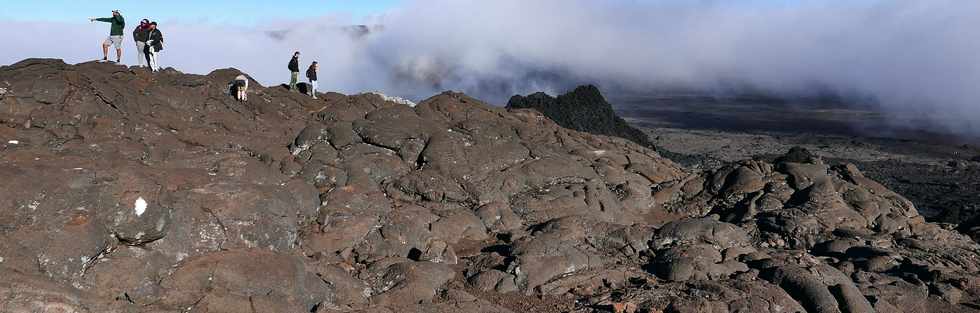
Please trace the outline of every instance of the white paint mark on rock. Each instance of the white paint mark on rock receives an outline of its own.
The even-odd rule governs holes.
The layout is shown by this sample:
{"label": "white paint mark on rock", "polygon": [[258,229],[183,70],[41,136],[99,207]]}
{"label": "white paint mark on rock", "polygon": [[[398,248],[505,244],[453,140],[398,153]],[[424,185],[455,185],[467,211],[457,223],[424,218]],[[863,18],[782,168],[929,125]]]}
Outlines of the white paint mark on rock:
{"label": "white paint mark on rock", "polygon": [[147,202],[141,197],[140,197],[135,201],[135,205],[134,209],[135,213],[137,216],[141,216],[145,211],[147,207]]}

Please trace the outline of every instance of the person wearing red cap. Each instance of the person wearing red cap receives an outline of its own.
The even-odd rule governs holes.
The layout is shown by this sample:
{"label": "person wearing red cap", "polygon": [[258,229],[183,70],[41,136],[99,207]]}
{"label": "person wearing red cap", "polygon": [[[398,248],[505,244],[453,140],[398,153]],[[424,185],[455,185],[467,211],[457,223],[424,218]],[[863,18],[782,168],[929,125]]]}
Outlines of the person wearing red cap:
{"label": "person wearing red cap", "polygon": [[150,21],[146,19],[143,19],[133,32],[133,37],[135,41],[137,50],[138,58],[138,66],[142,67],[148,65],[147,56],[145,52],[146,42],[148,41],[149,33],[149,27]]}

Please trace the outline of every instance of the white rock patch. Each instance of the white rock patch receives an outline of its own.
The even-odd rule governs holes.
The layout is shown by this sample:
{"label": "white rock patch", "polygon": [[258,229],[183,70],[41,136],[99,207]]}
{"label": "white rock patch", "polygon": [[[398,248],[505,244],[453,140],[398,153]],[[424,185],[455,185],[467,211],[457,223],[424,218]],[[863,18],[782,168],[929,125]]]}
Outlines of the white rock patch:
{"label": "white rock patch", "polygon": [[364,94],[372,94],[380,96],[385,101],[397,103],[409,106],[410,107],[415,107],[417,104],[409,100],[399,97],[389,96],[379,92],[368,92]]}
{"label": "white rock patch", "polygon": [[134,211],[137,216],[141,216],[145,211],[148,205],[146,201],[141,197],[139,197],[135,202],[134,206]]}

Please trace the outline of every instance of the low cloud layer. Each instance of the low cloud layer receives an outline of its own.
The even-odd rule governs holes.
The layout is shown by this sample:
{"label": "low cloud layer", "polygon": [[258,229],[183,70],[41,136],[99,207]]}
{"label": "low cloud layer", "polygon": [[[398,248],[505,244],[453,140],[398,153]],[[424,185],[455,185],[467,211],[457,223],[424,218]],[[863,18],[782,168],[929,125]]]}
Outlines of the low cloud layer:
{"label": "low cloud layer", "polygon": [[[162,63],[187,72],[206,73],[215,68],[234,67],[245,70],[267,85],[287,80],[286,63],[293,50],[304,51],[304,64],[316,58],[321,64],[321,86],[348,93],[375,90],[416,100],[444,89],[462,90],[501,105],[512,94],[543,90],[554,93],[578,83],[596,83],[617,91],[648,92],[682,89],[722,95],[750,90],[785,96],[806,96],[829,92],[855,97],[891,116],[896,124],[915,123],[930,128],[964,134],[980,133],[980,2],[955,0],[811,1],[779,6],[749,1],[734,4],[728,1],[452,0],[410,1],[367,24],[384,26],[366,36],[356,36],[342,26],[356,24],[337,15],[309,20],[283,20],[245,29],[226,26],[162,21],[168,45],[162,56]],[[104,24],[64,24],[0,21],[0,41],[7,43],[0,60],[4,65],[29,57],[57,57],[73,63],[101,57],[99,43],[109,28]],[[135,52],[127,45],[127,61],[135,63]]]}

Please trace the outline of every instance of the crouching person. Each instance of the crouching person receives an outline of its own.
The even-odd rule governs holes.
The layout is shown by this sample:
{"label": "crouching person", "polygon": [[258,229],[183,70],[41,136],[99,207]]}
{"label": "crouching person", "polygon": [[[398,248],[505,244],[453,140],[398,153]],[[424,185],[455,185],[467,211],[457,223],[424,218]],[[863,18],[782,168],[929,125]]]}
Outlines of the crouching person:
{"label": "crouching person", "polygon": [[236,99],[241,102],[247,102],[248,79],[244,74],[236,76],[233,82],[233,89],[235,93]]}

